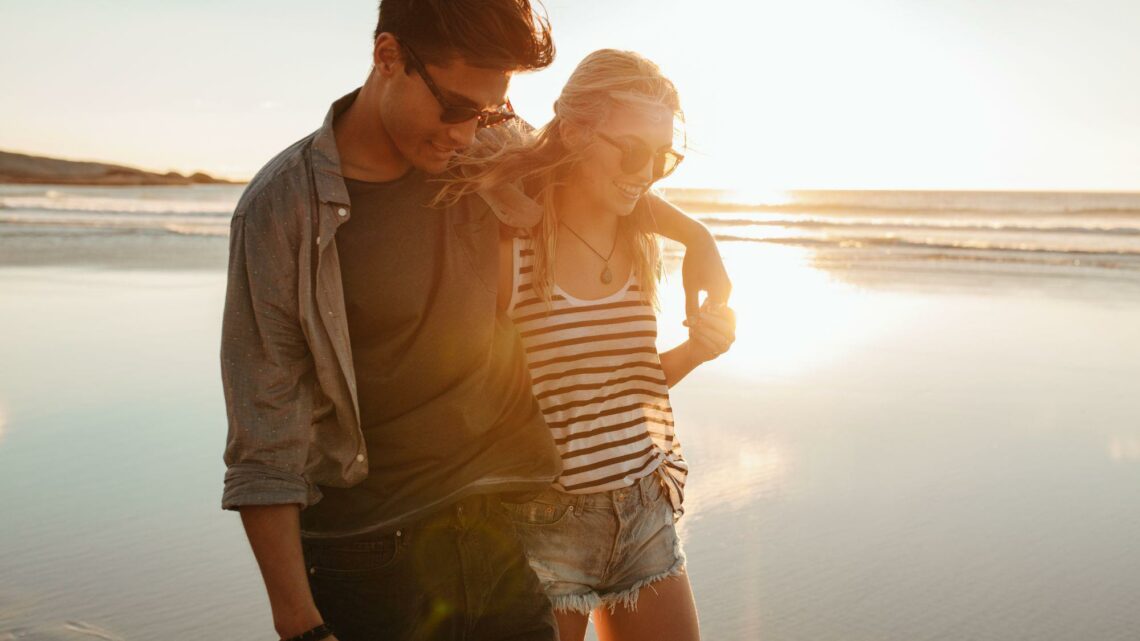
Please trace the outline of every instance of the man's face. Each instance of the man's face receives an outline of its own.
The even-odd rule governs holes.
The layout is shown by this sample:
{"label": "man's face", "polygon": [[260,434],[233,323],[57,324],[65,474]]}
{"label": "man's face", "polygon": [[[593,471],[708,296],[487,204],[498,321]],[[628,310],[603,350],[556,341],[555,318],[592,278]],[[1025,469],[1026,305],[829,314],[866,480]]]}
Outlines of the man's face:
{"label": "man's face", "polygon": [[[443,172],[455,153],[473,143],[477,127],[477,119],[451,124],[441,121],[442,106],[418,72],[405,73],[402,61],[389,77],[380,108],[384,126],[398,152],[414,167],[431,174]],[[512,72],[476,67],[456,57],[445,66],[426,64],[427,72],[447,102],[454,106],[465,106],[480,110],[496,109],[505,103]]]}

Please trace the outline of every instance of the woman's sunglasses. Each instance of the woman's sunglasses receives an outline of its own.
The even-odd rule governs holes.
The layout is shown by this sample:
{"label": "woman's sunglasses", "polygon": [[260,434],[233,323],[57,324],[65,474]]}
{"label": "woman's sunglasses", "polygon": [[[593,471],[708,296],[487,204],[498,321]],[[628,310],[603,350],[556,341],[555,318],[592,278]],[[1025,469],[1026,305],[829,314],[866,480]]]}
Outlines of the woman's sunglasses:
{"label": "woman's sunglasses", "polygon": [[443,109],[440,115],[440,121],[449,124],[456,124],[466,122],[473,119],[477,119],[477,127],[482,128],[496,126],[516,117],[509,99],[500,109],[488,110],[480,110],[472,107],[455,105],[449,102],[444,96],[429,74],[424,64],[411,48],[397,38],[397,41],[407,53],[407,61],[413,69],[424,81],[429,90]]}
{"label": "woman's sunglasses", "polygon": [[622,152],[621,163],[621,169],[628,174],[638,173],[648,161],[653,160],[652,174],[654,182],[670,175],[674,171],[684,158],[684,156],[671,148],[653,151],[646,145],[639,141],[620,141],[600,132],[596,132],[599,137],[617,148]]}

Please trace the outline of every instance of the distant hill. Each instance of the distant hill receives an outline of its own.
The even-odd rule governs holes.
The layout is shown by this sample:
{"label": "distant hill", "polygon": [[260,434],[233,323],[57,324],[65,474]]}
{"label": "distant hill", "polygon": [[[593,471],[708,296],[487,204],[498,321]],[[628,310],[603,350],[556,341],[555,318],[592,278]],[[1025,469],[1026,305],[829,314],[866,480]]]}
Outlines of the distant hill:
{"label": "distant hill", "polygon": [[188,176],[173,172],[161,174],[124,166],[93,162],[79,162],[0,151],[0,183],[82,185],[179,185],[202,184],[225,184],[231,182],[215,178],[203,173],[195,173]]}

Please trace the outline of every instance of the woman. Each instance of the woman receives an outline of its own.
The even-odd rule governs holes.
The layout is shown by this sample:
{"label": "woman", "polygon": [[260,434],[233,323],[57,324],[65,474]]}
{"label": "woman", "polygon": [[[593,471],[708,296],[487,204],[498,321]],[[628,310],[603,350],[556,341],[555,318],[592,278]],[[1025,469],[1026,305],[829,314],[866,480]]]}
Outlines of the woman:
{"label": "woman", "polygon": [[459,165],[467,177],[446,187],[443,199],[518,181],[543,207],[542,221],[528,239],[505,236],[501,244],[500,306],[514,320],[525,348],[535,393],[563,459],[564,470],[551,489],[526,504],[507,504],[535,569],[554,605],[563,641],[581,641],[592,612],[600,639],[698,639],[697,617],[675,523],[680,514],[687,467],[674,432],[668,390],[696,366],[726,351],[735,337],[732,311],[705,306],[698,319],[689,319],[690,339],[661,355],[656,350],[655,293],[661,262],[649,201],[643,197],[654,182],[671,172],[684,157],[672,148],[676,121],[682,117],[676,89],[655,64],[635,53],[603,49],[586,57],[572,74],[555,106],[555,119],[533,135],[520,135]]}

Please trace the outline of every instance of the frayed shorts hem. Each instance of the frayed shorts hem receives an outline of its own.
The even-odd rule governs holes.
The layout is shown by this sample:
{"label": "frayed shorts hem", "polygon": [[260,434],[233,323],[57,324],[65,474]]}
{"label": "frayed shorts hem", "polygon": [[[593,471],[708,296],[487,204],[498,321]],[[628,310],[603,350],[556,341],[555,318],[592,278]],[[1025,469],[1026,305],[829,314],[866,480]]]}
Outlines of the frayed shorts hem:
{"label": "frayed shorts hem", "polygon": [[678,537],[674,546],[676,560],[673,566],[664,572],[646,578],[621,591],[603,594],[599,594],[593,591],[576,594],[549,596],[555,612],[568,613],[589,614],[600,607],[606,607],[612,615],[620,604],[628,611],[636,611],[640,591],[662,580],[678,576],[684,572],[686,564],[686,558]]}

